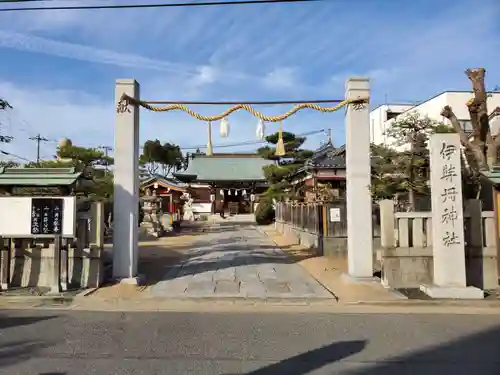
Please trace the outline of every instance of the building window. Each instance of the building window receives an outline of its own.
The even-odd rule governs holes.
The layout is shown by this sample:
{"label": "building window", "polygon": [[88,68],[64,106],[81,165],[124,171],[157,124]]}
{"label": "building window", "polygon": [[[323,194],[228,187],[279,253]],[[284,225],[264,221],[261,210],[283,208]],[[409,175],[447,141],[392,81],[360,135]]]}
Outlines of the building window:
{"label": "building window", "polygon": [[387,111],[387,119],[385,120],[389,120],[395,118],[401,114],[397,112]]}
{"label": "building window", "polygon": [[472,125],[472,124],[471,120],[459,120],[459,121],[461,125],[463,130],[467,132],[468,130],[469,132],[473,130]]}

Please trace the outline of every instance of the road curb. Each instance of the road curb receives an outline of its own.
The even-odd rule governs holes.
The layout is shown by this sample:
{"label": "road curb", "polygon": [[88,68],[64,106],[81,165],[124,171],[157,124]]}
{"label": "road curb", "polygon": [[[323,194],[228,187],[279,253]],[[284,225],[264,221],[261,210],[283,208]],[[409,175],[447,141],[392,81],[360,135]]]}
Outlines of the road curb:
{"label": "road curb", "polygon": [[366,301],[346,302],[340,304],[347,306],[375,306],[398,307],[416,306],[421,307],[457,307],[480,308],[500,308],[500,301],[491,301],[485,300],[481,301],[475,300],[430,300],[403,299],[396,301]]}
{"label": "road curb", "polygon": [[84,290],[83,290],[76,294],[68,296],[63,294],[55,295],[28,296],[24,295],[16,295],[0,296],[0,308],[7,304],[13,303],[18,304],[27,304],[25,305],[51,303],[70,304],[77,299],[85,297],[95,292],[99,288],[89,288]]}

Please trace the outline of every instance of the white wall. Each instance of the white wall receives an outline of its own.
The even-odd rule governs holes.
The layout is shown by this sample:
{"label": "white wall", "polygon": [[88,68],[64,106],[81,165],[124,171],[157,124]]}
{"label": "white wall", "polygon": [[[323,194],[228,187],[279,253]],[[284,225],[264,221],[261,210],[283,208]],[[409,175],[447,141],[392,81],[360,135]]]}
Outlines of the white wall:
{"label": "white wall", "polygon": [[[448,105],[451,106],[458,119],[462,122],[464,126],[470,126],[470,118],[466,104],[468,100],[473,98],[473,92],[446,92],[428,100],[417,106],[406,105],[383,105],[377,108],[370,113],[371,129],[371,142],[378,144],[383,144],[389,146],[393,144],[394,141],[383,135],[385,131],[389,126],[391,122],[397,120],[414,111],[420,113],[421,116],[427,116],[432,119],[447,124],[451,123],[440,114],[444,106]],[[492,93],[487,102],[489,112],[492,112],[496,107],[500,107],[500,93]],[[387,111],[399,112],[399,109],[404,109],[405,106],[407,110],[393,120],[385,121]],[[403,146],[396,148],[401,150],[408,147]]]}
{"label": "white wall", "polygon": [[385,144],[390,143],[386,135],[384,134],[387,128],[387,112],[392,112],[401,113],[415,106],[411,104],[385,104],[378,107],[370,112],[370,126],[371,142],[377,144]]}

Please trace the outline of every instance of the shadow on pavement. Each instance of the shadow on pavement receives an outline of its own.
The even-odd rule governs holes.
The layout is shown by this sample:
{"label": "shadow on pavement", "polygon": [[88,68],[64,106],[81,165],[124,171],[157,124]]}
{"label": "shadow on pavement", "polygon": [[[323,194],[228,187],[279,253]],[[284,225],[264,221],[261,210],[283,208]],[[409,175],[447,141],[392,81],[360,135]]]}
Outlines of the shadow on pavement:
{"label": "shadow on pavement", "polygon": [[376,364],[363,369],[350,371],[345,374],[352,375],[395,375],[403,374],[407,375],[436,374],[470,375],[470,374],[493,375],[500,374],[500,334],[500,326],[461,338],[451,342],[426,348],[419,351],[386,359]]}
{"label": "shadow on pavement", "polygon": [[47,343],[39,341],[16,341],[0,345],[0,367],[4,367],[16,365],[21,362],[28,360],[34,356],[35,354],[43,349],[50,347],[51,345]]}
{"label": "shadow on pavement", "polygon": [[248,373],[245,375],[305,375],[324,366],[355,354],[362,351],[365,347],[367,343],[364,339],[357,341],[350,341],[336,342],[298,355],[256,370]]}
{"label": "shadow on pavement", "polygon": [[[456,340],[409,353],[387,358],[370,358],[366,356],[358,359],[349,359],[350,364],[356,364],[364,367],[356,369],[340,369],[336,372],[329,368],[325,370],[325,374],[341,373],[347,375],[404,375],[441,374],[466,375],[476,374],[487,375],[500,375],[500,326],[460,338]],[[335,343],[298,355],[248,373],[245,375],[304,375],[362,351],[366,345],[366,341],[350,341]]]}
{"label": "shadow on pavement", "polygon": [[[306,252],[292,255],[286,252],[271,252],[278,247],[273,244],[256,244],[247,241],[236,231],[234,236],[223,238],[196,239],[188,244],[177,244],[163,250],[154,245],[141,246],[138,268],[138,273],[144,276],[144,286],[154,285],[161,281],[167,281],[183,276],[195,275],[200,273],[220,270],[233,267],[268,264],[292,264],[319,255]],[[215,258],[209,256],[215,251],[227,254]],[[231,224],[236,224],[242,227],[249,224],[237,222]],[[284,251],[291,246],[281,246]]]}
{"label": "shadow on pavement", "polygon": [[27,325],[36,323],[42,321],[52,319],[58,316],[27,316],[23,317],[5,316],[0,313],[0,329],[4,329],[12,327]]}
{"label": "shadow on pavement", "polygon": [[[222,270],[227,268],[238,267],[242,267],[251,265],[274,264],[292,264],[311,257],[310,254],[292,257],[285,253],[277,254],[264,251],[259,251],[274,247],[259,246],[259,250],[252,250],[242,247],[234,246],[229,250],[233,252],[237,250],[248,250],[248,254],[241,252],[235,255],[223,256],[217,259],[205,259],[202,257],[211,251],[194,254],[180,255],[178,261],[168,264],[165,262],[161,263],[154,259],[148,260],[142,258],[139,262],[139,273],[146,275],[145,285],[153,285],[160,281],[166,281],[175,279],[180,277],[194,275],[205,272]],[[179,260],[183,260],[182,267],[179,264]]]}

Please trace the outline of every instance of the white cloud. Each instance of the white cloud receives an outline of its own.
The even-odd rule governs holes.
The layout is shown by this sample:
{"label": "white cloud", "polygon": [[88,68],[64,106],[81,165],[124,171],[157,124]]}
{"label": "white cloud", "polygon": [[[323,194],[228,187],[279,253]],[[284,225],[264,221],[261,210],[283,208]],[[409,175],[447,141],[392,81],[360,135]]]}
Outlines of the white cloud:
{"label": "white cloud", "polygon": [[[3,150],[32,159],[36,156],[36,149],[33,142],[28,139],[40,132],[43,137],[49,138],[52,142],[42,144],[42,156],[53,155],[57,139],[68,137],[76,143],[84,146],[113,145],[114,138],[115,109],[112,96],[105,100],[85,92],[66,90],[51,90],[40,87],[28,86],[20,86],[13,83],[0,81],[0,93],[7,98],[14,108],[8,113],[0,113],[0,121],[6,120],[2,130],[7,130],[7,134],[15,136],[15,141],[7,145],[2,145]],[[156,113],[141,110],[141,141],[157,138],[186,146],[206,145],[206,123],[194,119],[182,112]],[[233,132],[230,140],[219,139],[218,131],[214,131],[214,144],[244,141],[254,138],[255,119],[249,115],[239,114],[232,117]],[[167,91],[163,87],[161,91],[151,90],[152,86],[145,82],[144,86],[149,88],[147,97],[156,98],[174,97],[176,93],[175,87]],[[221,110],[220,107],[201,108],[194,105],[193,110],[206,114],[212,114]]]}
{"label": "white cloud", "polygon": [[[0,93],[7,98],[14,108],[10,113],[10,119],[6,124],[9,134],[15,136],[15,141],[7,145],[2,145],[1,149],[33,160],[37,157],[35,143],[27,138],[39,133],[44,137],[49,138],[52,142],[42,143],[42,158],[51,157],[54,153],[57,140],[68,136],[75,144],[90,147],[114,144],[115,109],[112,96],[105,100],[90,93],[68,90],[54,90],[31,86],[20,86],[10,82],[0,81]],[[180,111],[165,113],[155,113],[141,110],[140,136],[142,140],[158,138],[163,141],[173,142],[182,146],[202,146],[206,144],[207,130],[205,122],[199,121]],[[214,123],[213,140],[214,145],[254,140],[257,121],[254,117],[243,111],[230,116],[231,139],[221,139],[218,133],[218,122]],[[312,111],[304,111],[284,122],[285,130],[301,133],[330,126],[333,115],[318,114]],[[148,98],[173,98],[176,93],[175,87],[167,91],[164,86],[159,92],[156,88],[144,81],[143,87],[148,87]],[[218,106],[190,106],[196,111],[203,114],[217,114],[225,108]],[[266,114],[277,114],[286,112],[291,106],[289,105],[258,108]],[[259,145],[236,148],[220,148],[221,151],[249,150]],[[315,127],[304,130],[302,123],[313,123]],[[277,124],[268,124],[269,132],[275,131]],[[0,122],[4,118],[5,114],[0,114]],[[340,113],[338,119],[342,118]]]}
{"label": "white cloud", "polygon": [[219,78],[219,73],[217,69],[211,66],[205,65],[206,66],[201,66],[196,69],[197,71],[195,75],[191,79],[188,84],[197,87],[213,83]]}
{"label": "white cloud", "polygon": [[124,67],[128,67],[157,70],[175,73],[185,73],[192,70],[183,65],[171,63],[165,61],[148,58],[133,54],[121,53],[110,50],[98,48],[86,45],[57,41],[46,38],[0,30],[0,47],[49,55],[102,64],[107,64]]}
{"label": "white cloud", "polygon": [[265,83],[268,87],[277,88],[283,88],[287,89],[298,85],[297,78],[297,74],[296,69],[289,67],[279,67],[281,68],[276,68],[270,72],[265,76]]}

